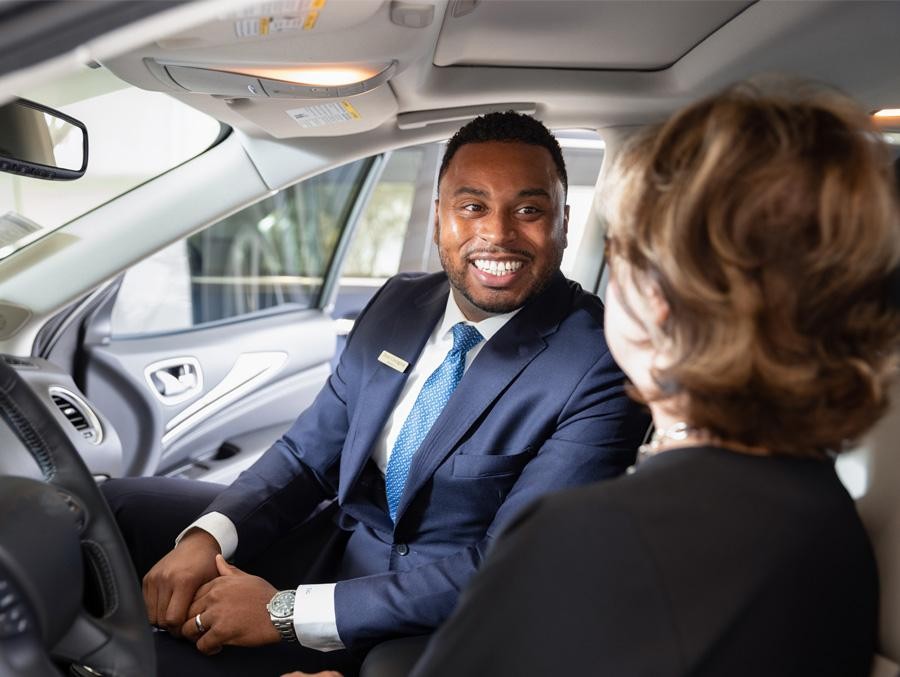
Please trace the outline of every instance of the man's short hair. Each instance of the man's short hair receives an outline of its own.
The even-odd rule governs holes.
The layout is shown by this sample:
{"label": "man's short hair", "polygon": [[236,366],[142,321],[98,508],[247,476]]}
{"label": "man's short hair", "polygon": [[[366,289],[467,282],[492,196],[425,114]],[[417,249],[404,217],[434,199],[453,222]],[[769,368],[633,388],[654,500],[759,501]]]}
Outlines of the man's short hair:
{"label": "man's short hair", "polygon": [[438,178],[439,184],[453,157],[462,146],[473,143],[496,142],[515,142],[544,147],[548,150],[555,165],[565,193],[567,189],[567,174],[561,149],[557,140],[549,130],[538,120],[530,116],[510,110],[503,112],[494,112],[476,118],[459,129],[449,141],[440,168]]}

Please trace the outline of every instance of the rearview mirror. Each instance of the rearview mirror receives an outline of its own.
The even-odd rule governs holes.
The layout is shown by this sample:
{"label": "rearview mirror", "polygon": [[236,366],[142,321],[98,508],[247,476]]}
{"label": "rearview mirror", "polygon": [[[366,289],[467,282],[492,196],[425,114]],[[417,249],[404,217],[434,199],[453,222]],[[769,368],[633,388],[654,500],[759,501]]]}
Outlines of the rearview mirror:
{"label": "rearview mirror", "polygon": [[41,179],[58,180],[72,180],[81,177],[86,172],[88,157],[88,137],[85,125],[72,117],[46,106],[23,99],[17,99],[0,106],[0,171],[13,173]]}

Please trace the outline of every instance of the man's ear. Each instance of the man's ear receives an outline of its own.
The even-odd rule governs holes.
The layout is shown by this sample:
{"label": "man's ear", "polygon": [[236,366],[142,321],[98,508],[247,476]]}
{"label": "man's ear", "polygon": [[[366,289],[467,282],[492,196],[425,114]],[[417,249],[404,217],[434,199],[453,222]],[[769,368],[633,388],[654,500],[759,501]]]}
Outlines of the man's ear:
{"label": "man's ear", "polygon": [[569,221],[570,211],[570,207],[567,203],[564,207],[563,224],[564,233],[567,235],[568,233]]}
{"label": "man's ear", "polygon": [[437,245],[439,245],[439,199],[435,199],[434,204],[434,221],[433,242]]}

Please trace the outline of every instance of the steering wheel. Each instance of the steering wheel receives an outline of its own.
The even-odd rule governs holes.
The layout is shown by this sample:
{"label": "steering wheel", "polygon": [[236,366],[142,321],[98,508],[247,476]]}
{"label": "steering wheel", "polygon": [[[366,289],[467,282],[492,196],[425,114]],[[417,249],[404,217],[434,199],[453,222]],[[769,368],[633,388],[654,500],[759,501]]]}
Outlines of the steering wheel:
{"label": "steering wheel", "polygon": [[71,664],[79,674],[130,677],[153,675],[157,671],[154,645],[135,571],[113,517],[82,458],[48,407],[6,362],[0,359],[0,416],[39,464],[45,481],[11,476],[0,476],[0,676],[43,677],[59,673],[57,664]]}

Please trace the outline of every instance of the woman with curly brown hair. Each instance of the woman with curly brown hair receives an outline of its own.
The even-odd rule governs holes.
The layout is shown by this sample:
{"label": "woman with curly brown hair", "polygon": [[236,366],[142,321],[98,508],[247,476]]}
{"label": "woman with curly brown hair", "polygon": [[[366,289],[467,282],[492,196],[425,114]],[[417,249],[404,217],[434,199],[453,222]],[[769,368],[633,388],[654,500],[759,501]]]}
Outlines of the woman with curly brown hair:
{"label": "woman with curly brown hair", "polygon": [[608,258],[610,269],[605,325],[611,351],[654,416],[656,431],[633,474],[542,500],[505,533],[451,619],[433,640],[414,675],[638,675],[867,676],[873,651],[877,611],[877,576],[872,551],[851,499],[835,474],[833,458],[882,416],[897,357],[900,313],[887,299],[891,276],[900,261],[900,226],[887,152],[865,113],[846,98],[821,88],[795,87],[789,94],[744,83],[692,106],[633,141],[620,158],[608,184]]}

